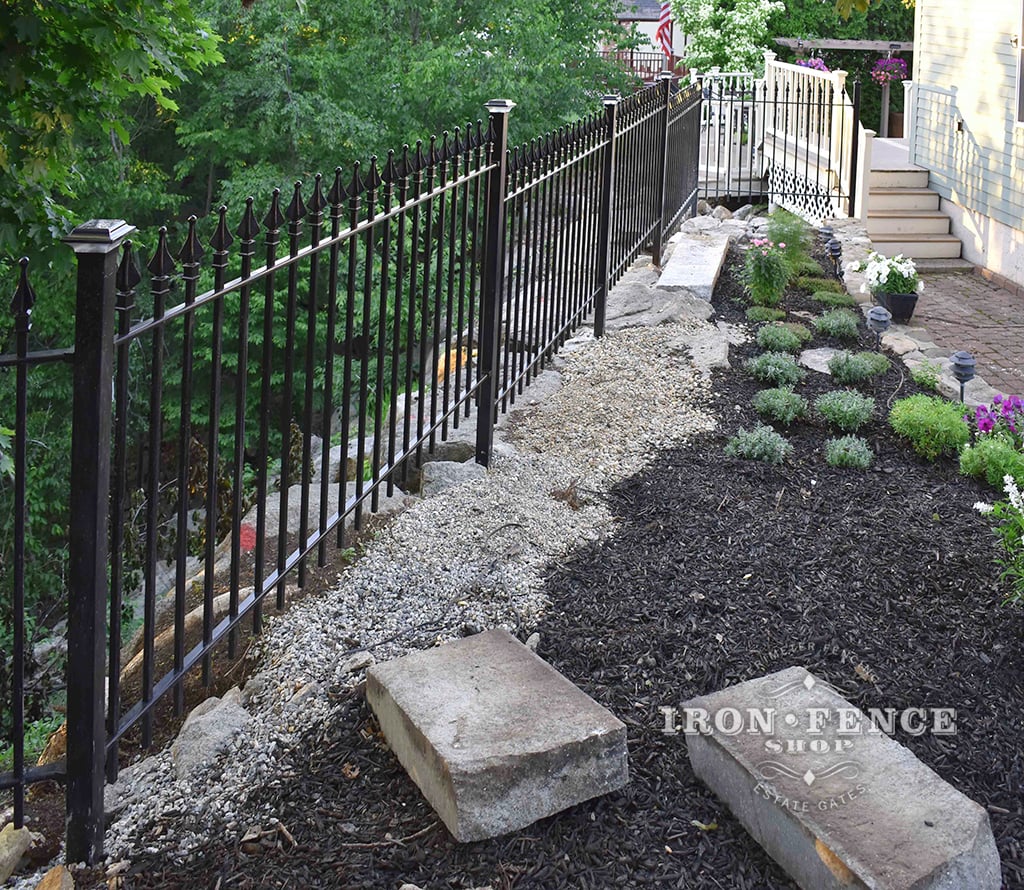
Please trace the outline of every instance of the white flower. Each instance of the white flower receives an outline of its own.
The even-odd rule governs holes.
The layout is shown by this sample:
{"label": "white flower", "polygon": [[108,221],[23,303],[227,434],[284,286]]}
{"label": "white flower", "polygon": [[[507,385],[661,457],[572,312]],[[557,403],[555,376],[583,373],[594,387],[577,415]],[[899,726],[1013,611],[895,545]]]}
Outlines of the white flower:
{"label": "white flower", "polygon": [[984,502],[977,502],[973,505],[973,509],[984,515],[991,514],[994,510],[994,506]]}
{"label": "white flower", "polygon": [[1019,512],[1024,513],[1024,498],[1012,475],[1008,474],[1004,476],[1004,489],[1009,499],[1010,504]]}

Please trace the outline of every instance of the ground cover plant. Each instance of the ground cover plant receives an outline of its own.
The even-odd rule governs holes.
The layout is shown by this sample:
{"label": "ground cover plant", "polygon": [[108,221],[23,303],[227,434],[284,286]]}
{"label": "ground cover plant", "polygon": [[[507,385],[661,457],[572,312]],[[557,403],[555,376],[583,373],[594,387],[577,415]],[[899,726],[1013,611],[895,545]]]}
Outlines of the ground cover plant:
{"label": "ground cover plant", "polygon": [[745,315],[746,319],[751,322],[768,322],[777,321],[785,319],[786,315],[785,311],[771,307],[765,306],[751,306],[746,310]]}
{"label": "ground cover plant", "polygon": [[813,321],[813,325],[818,334],[840,340],[856,340],[858,336],[858,318],[851,310],[844,308],[835,308],[827,311]]}
{"label": "ground cover plant", "polygon": [[845,385],[857,385],[862,384],[888,371],[891,366],[891,362],[884,354],[865,351],[854,353],[844,351],[836,354],[828,361],[828,368],[833,378],[837,383]]}
{"label": "ground cover plant", "polygon": [[1021,396],[997,394],[990,405],[978,406],[972,415],[965,415],[964,419],[971,429],[973,441],[962,449],[960,457],[961,472],[979,478],[983,478],[992,486],[1001,488],[1007,475],[1011,476],[1017,485],[1024,485],[1024,400]]}
{"label": "ground cover plant", "polygon": [[744,367],[751,376],[762,383],[778,385],[793,385],[800,382],[807,374],[790,354],[778,352],[766,352],[760,355],[746,360]]}
{"label": "ground cover plant", "polygon": [[843,431],[854,432],[871,418],[875,405],[874,399],[853,391],[836,390],[822,394],[814,402],[815,409],[827,422]]}
{"label": "ground cover plant", "polygon": [[[781,466],[724,456],[726,442],[751,423],[749,407],[763,386],[739,369],[761,349],[752,340],[730,348],[731,369],[716,372],[711,393],[719,428],[686,446],[662,450],[644,471],[623,481],[606,496],[616,531],[552,565],[543,590],[550,603],[540,622],[515,629],[521,639],[538,631],[540,656],[623,720],[627,728],[631,779],[626,787],[503,837],[463,846],[452,841],[386,746],[362,694],[330,690],[336,712],[286,755],[280,774],[254,791],[253,805],[286,825],[296,842],[256,854],[240,849],[234,838],[212,833],[184,878],[181,865],[158,854],[139,853],[125,888],[312,885],[338,873],[345,888],[490,886],[498,890],[671,887],[699,890],[797,890],[795,886],[691,771],[684,737],[664,735],[661,708],[799,663],[862,708],[956,707],[956,736],[910,735],[897,726],[893,737],[938,774],[987,809],[1000,855],[1005,887],[1024,886],[1021,740],[1024,736],[1024,609],[1000,605],[1013,589],[994,559],[1002,552],[992,517],[972,508],[996,494],[981,482],[960,475],[954,459],[923,462],[876,411],[858,431],[875,458],[864,472],[826,464],[825,444],[835,431],[821,421],[796,422],[785,434],[794,451]],[[742,259],[733,253],[713,298],[716,320],[744,325]],[[894,365],[862,382],[862,392],[882,406],[921,390]],[[812,403],[837,386],[826,374],[811,373],[799,389]],[[787,309],[815,311],[810,298],[786,292]]]}
{"label": "ground cover plant", "polygon": [[859,437],[851,435],[829,440],[825,443],[825,458],[828,465],[834,467],[845,467],[865,470],[872,464],[873,456],[870,447],[866,441]]}
{"label": "ground cover plant", "polygon": [[816,302],[828,307],[839,308],[843,307],[850,308],[855,307],[857,303],[856,299],[845,291],[840,293],[833,290],[819,290],[811,293],[811,299]]}
{"label": "ground cover plant", "polygon": [[759,329],[757,333],[757,341],[759,346],[768,351],[792,353],[799,352],[802,347],[810,338],[810,332],[804,325],[796,324],[777,323],[767,325]]}
{"label": "ground cover plant", "polygon": [[962,407],[939,397],[920,394],[910,396],[895,403],[889,415],[889,422],[896,433],[906,439],[917,453],[929,460],[935,460],[943,454],[955,454],[969,441],[969,431],[962,415]]}
{"label": "ground cover plant", "polygon": [[770,427],[762,424],[748,430],[742,428],[726,443],[725,452],[728,456],[774,464],[781,464],[792,452],[792,448],[781,435]]}
{"label": "ground cover plant", "polygon": [[787,425],[806,415],[807,411],[807,400],[794,392],[791,387],[778,387],[761,391],[754,395],[752,404],[756,411],[765,418]]}

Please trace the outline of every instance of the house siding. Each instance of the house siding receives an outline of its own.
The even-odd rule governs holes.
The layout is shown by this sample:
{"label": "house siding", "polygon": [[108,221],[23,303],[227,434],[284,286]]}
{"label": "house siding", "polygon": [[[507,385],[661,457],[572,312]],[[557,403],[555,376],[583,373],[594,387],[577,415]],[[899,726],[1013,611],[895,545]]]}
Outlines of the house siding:
{"label": "house siding", "polygon": [[946,199],[970,213],[983,216],[1018,230],[1024,218],[1024,125],[1017,125],[1017,52],[1010,39],[1021,34],[1021,0],[917,0],[914,78],[917,94],[913,121],[914,137],[912,160],[930,171],[930,186]]}

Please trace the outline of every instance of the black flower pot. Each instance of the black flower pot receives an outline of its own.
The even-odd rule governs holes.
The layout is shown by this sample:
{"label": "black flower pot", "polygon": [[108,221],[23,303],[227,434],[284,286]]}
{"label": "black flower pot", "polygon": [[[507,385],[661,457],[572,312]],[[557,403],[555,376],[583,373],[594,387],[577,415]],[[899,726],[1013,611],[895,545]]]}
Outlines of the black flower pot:
{"label": "black flower pot", "polygon": [[893,322],[900,323],[905,323],[909,321],[916,306],[918,299],[918,293],[904,293],[900,294],[886,293],[877,293],[876,298],[879,303],[891,313]]}

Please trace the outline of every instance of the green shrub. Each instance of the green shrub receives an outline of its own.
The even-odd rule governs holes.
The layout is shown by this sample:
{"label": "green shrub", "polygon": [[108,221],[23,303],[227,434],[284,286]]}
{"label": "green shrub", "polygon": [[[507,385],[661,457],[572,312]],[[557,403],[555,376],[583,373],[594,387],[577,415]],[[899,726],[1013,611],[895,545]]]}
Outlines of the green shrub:
{"label": "green shrub", "polygon": [[870,419],[874,411],[875,403],[873,399],[852,391],[832,391],[819,396],[815,401],[814,405],[817,412],[829,423],[841,430],[849,432],[855,431]]}
{"label": "green shrub", "polygon": [[806,415],[807,407],[807,401],[801,396],[793,392],[792,387],[779,387],[760,391],[754,396],[753,406],[758,413],[765,417],[787,425]]}
{"label": "green shrub", "polygon": [[793,286],[801,289],[810,293],[817,293],[830,291],[834,293],[841,294],[846,293],[844,285],[836,279],[817,276],[800,275],[794,278],[792,282]]}
{"label": "green shrub", "polygon": [[757,333],[757,344],[768,351],[794,353],[799,351],[803,343],[807,342],[811,336],[810,332],[805,326],[798,324],[791,324],[777,323],[762,327]]}
{"label": "green shrub", "polygon": [[[799,217],[788,211],[777,208],[769,217],[767,225],[767,237],[776,244],[783,245],[787,259],[792,267],[802,264],[809,259],[807,255],[807,247],[810,242],[811,233],[809,224]],[[816,272],[820,274],[820,267],[815,263]]]}
{"label": "green shrub", "polygon": [[845,291],[825,290],[819,290],[811,293],[811,299],[828,307],[837,307],[852,308],[857,305],[857,300],[851,295]]}
{"label": "green shrub", "polygon": [[729,456],[750,460],[757,460],[772,464],[781,464],[792,452],[792,446],[776,431],[765,425],[760,425],[749,431],[742,428],[727,443],[725,453]]}
{"label": "green shrub", "polygon": [[1002,488],[1004,484],[1004,477],[1010,474],[1019,485],[1024,485],[1024,453],[1018,450],[1010,435],[998,433],[993,435],[980,437],[975,443],[964,448],[960,456],[960,472],[965,475],[977,478],[982,478],[989,484],[997,488]]}
{"label": "green shrub", "polygon": [[843,385],[855,385],[864,382],[872,377],[885,373],[889,368],[891,363],[884,354],[873,352],[864,352],[852,353],[843,351],[836,353],[828,363],[829,371],[836,382]]}
{"label": "green shrub", "polygon": [[873,454],[867,442],[859,437],[851,435],[827,440],[825,446],[825,458],[828,465],[835,467],[846,467],[860,469],[867,469],[873,461]]}
{"label": "green shrub", "polygon": [[835,308],[827,311],[813,321],[816,332],[821,335],[837,339],[848,340],[856,339],[858,335],[858,320],[856,315],[848,309],[842,308]]}
{"label": "green shrub", "polygon": [[747,372],[760,382],[776,385],[794,385],[802,380],[805,376],[805,371],[799,367],[794,358],[788,354],[776,352],[766,352],[745,362],[744,367]]}
{"label": "green shrub", "polygon": [[938,390],[940,371],[940,366],[936,363],[925,360],[910,370],[911,377],[918,386],[936,393]]}
{"label": "green shrub", "polygon": [[915,452],[929,460],[934,461],[945,452],[956,452],[969,441],[969,430],[962,414],[962,406],[938,397],[918,394],[896,402],[889,415],[890,425],[897,434],[908,439]]}
{"label": "green shrub", "polygon": [[783,310],[766,306],[753,306],[746,309],[746,317],[748,321],[757,323],[760,322],[769,322],[783,320],[786,316],[786,312]]}
{"label": "green shrub", "polygon": [[818,261],[808,256],[803,256],[793,261],[791,265],[791,271],[794,276],[819,277],[823,276],[824,270]]}
{"label": "green shrub", "polygon": [[789,266],[785,252],[777,243],[767,239],[754,238],[746,254],[742,278],[753,303],[760,306],[776,306],[780,302],[790,278]]}

